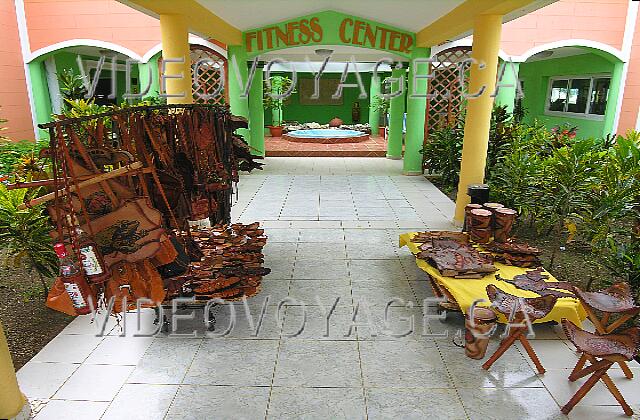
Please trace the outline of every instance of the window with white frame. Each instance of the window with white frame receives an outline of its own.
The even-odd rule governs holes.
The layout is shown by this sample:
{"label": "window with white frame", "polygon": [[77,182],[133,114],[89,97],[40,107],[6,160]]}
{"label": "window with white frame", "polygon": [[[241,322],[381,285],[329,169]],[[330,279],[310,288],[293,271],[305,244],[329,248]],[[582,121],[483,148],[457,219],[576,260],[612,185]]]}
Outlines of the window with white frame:
{"label": "window with white frame", "polygon": [[582,76],[560,77],[550,79],[546,105],[546,113],[553,115],[562,115],[595,119],[603,119],[605,113],[610,87],[610,75],[593,75],[591,76]]}

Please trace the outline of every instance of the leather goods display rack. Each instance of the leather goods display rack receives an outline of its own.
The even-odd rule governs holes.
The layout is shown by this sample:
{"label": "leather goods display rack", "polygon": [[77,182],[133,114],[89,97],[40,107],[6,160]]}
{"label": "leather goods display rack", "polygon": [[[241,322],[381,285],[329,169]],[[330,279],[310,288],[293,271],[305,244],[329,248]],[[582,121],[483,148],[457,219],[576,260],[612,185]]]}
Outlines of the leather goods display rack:
{"label": "leather goods display rack", "polygon": [[[142,306],[168,305],[168,298],[192,297],[196,306],[202,307],[206,301],[214,297],[238,299],[258,294],[261,278],[270,271],[262,267],[262,249],[267,239],[257,223],[249,225],[229,225],[234,186],[239,181],[238,172],[261,168],[260,157],[251,155],[251,148],[234,130],[247,127],[247,120],[231,115],[227,107],[207,105],[161,105],[157,106],[133,106],[100,114],[62,119],[38,126],[49,131],[50,143],[40,154],[49,160],[51,178],[32,182],[16,182],[11,188],[45,187],[48,193],[24,203],[25,207],[45,203],[54,228],[51,234],[55,242],[62,242],[81,261],[78,239],[78,226],[97,246],[99,257],[109,275],[96,282],[87,279],[98,308],[108,305],[114,313],[135,309],[140,297],[148,300]],[[58,278],[47,301],[48,306],[72,314],[71,299],[66,300]],[[208,218],[210,228],[192,228],[193,222]]]}

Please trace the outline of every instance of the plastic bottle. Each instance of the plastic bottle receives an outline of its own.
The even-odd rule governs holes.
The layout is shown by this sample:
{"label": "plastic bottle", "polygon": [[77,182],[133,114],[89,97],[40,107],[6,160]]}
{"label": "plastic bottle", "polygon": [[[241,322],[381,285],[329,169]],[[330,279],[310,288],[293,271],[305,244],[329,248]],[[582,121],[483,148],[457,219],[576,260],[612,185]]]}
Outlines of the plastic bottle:
{"label": "plastic bottle", "polygon": [[85,278],[83,270],[80,269],[78,265],[67,253],[64,243],[55,243],[54,250],[59,259],[59,274],[64,284],[66,291],[70,297],[75,310],[78,315],[82,315],[91,313],[90,300],[95,304],[92,292]]}

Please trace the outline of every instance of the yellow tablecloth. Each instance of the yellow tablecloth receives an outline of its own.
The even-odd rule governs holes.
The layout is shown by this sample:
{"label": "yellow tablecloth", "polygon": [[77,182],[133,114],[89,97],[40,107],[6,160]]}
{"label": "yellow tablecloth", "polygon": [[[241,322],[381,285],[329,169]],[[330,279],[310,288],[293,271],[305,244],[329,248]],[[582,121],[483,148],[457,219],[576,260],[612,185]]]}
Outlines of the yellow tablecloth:
{"label": "yellow tablecloth", "polygon": [[[479,279],[460,279],[442,276],[438,270],[423,260],[416,258],[417,265],[450,293],[456,300],[461,309],[466,313],[473,302],[479,299],[485,299],[487,303],[479,306],[488,306],[488,298],[485,287],[490,284],[494,284],[504,291],[519,297],[539,297],[536,293],[520,289],[509,283],[496,279],[496,273],[489,274]],[[586,312],[578,300],[574,298],[559,298],[554,308],[548,316],[535,322],[561,321],[564,317],[579,326],[587,316]],[[511,279],[517,275],[525,273],[527,269],[495,263],[501,277]],[[401,234],[399,238],[399,247],[407,246],[414,255],[420,252],[418,247],[420,244],[411,241],[416,232]],[[549,282],[557,281],[553,276],[549,274]],[[500,322],[506,322],[505,317],[499,317]]]}

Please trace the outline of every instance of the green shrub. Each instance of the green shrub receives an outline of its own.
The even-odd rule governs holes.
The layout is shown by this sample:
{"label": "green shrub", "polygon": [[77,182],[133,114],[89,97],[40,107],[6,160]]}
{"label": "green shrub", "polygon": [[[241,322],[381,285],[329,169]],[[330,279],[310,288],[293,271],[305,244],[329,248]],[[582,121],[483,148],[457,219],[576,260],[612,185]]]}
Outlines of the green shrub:
{"label": "green shrub", "polygon": [[2,245],[5,264],[17,267],[24,267],[36,271],[40,279],[45,297],[47,293],[47,287],[44,278],[55,276],[57,267],[57,258],[53,250],[52,240],[49,234],[52,227],[42,205],[22,210],[17,209],[19,205],[36,195],[37,191],[29,191],[25,189],[8,190],[4,185],[0,183],[0,241]]}
{"label": "green shrub", "polygon": [[23,158],[38,156],[40,150],[48,145],[46,141],[40,141],[36,142],[30,141],[21,141],[19,142],[14,142],[0,143],[0,176],[5,175],[9,175],[18,169],[17,166],[23,163]]}
{"label": "green shrub", "polygon": [[422,152],[424,154],[429,173],[436,173],[440,175],[443,188],[449,192],[453,191],[457,186],[459,178],[460,166],[462,151],[463,134],[459,126],[441,128],[430,135],[430,140],[425,146]]}
{"label": "green shrub", "polygon": [[[435,130],[431,133],[428,141],[422,151],[429,174],[439,174],[441,178],[440,182],[443,188],[448,192],[454,191],[458,185],[464,133],[464,115],[462,115],[450,126],[444,126]],[[487,154],[487,177],[489,177],[491,170],[505,154],[509,153],[512,144],[522,136],[522,125],[514,120],[512,115],[506,111],[506,106],[495,106],[492,113]]]}

